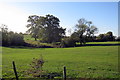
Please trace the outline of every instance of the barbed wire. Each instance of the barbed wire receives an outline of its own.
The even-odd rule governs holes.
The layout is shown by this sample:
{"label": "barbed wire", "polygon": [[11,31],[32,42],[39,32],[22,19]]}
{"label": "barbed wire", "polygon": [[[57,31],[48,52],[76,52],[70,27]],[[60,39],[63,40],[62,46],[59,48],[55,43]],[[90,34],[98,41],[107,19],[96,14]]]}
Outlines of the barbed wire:
{"label": "barbed wire", "polygon": [[[71,69],[67,68],[66,71],[68,72],[72,72],[76,73],[74,72],[79,73],[77,72],[81,73],[85,72],[83,73],[96,73],[97,74],[105,72],[103,73],[109,73],[104,71],[105,70],[101,71],[97,71],[92,69],[83,69],[85,70],[81,69],[82,70],[78,69]],[[24,65],[26,64],[22,65],[24,64],[18,66],[17,64],[16,67],[17,71],[21,71],[19,72],[23,71],[28,70],[31,68],[30,64],[28,64]],[[3,68],[1,69],[7,71],[5,70],[6,68],[8,73],[9,72],[13,72],[13,66],[11,65],[12,66],[4,65],[1,67]],[[52,68],[58,69],[59,72],[62,72],[63,70],[63,68],[61,67],[55,66],[57,67],[53,66],[53,68],[51,65],[52,69],[54,69]],[[22,68],[23,67],[25,68]],[[45,70],[45,69],[44,68],[44,70]],[[117,72],[116,71],[116,73],[117,73]]]}

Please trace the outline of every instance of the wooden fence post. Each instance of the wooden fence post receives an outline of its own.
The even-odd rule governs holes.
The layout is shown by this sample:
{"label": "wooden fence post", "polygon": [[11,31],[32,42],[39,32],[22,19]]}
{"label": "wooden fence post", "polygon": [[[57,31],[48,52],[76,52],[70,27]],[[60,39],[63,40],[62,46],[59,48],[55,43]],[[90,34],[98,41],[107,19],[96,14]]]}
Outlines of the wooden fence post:
{"label": "wooden fence post", "polygon": [[63,79],[66,80],[66,67],[64,65],[63,72]]}
{"label": "wooden fence post", "polygon": [[16,80],[18,80],[18,77],[15,65],[15,62],[13,60],[12,65],[13,63],[13,68],[16,78]]}

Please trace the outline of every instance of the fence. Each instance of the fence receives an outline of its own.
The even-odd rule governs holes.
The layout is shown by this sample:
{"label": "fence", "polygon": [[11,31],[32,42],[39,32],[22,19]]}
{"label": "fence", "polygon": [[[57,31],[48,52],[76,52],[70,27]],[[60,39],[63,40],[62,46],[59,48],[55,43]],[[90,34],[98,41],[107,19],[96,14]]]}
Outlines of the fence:
{"label": "fence", "polygon": [[[17,76],[21,74],[18,72],[18,71],[14,61],[12,63],[12,68],[10,68],[14,70],[12,71],[8,71],[13,74],[14,72],[15,77],[13,77],[17,80],[19,80],[19,76]],[[63,80],[66,80],[66,67],[64,65],[63,70]],[[53,74],[46,75],[47,77],[47,79],[53,79],[55,75],[56,77],[56,74],[51,73]],[[21,66],[23,66],[22,64]],[[26,66],[25,64],[24,66]],[[45,75],[44,74],[44,76],[45,76]],[[42,75],[42,77],[43,77],[43,76]]]}
{"label": "fence", "polygon": [[[67,76],[71,76],[71,77],[73,76],[66,74],[70,72],[72,73],[76,73],[74,75],[83,73],[86,74],[85,79],[87,76],[88,75],[91,76],[92,79],[94,77],[90,74],[93,73],[94,73],[94,72],[94,70],[90,70],[93,71],[93,72],[89,73],[88,72],[88,71],[81,70],[69,69],[69,68],[68,66],[66,70],[66,68],[65,65],[62,69],[61,67],[62,76],[60,77],[65,80],[69,77]],[[9,69],[12,71],[8,71],[13,75],[13,74],[15,75],[11,77],[17,78],[15,79],[18,80],[20,75],[22,75],[22,73],[18,71],[20,71],[20,68],[17,67],[30,66],[28,65],[23,65],[19,66],[21,65],[17,66],[16,67],[14,60],[12,63],[12,67]],[[54,78],[57,73],[50,73],[52,74],[47,74],[47,79],[54,79]],[[96,74],[100,74],[100,72],[95,72],[95,73]],[[106,73],[104,74],[109,74],[107,73]],[[44,76],[46,76],[45,74]],[[5,66],[4,65],[4,67],[5,67]],[[117,74],[116,73],[116,75],[117,75]],[[77,76],[76,75],[76,77],[77,77]],[[109,78],[109,80],[110,80],[110,79]]]}

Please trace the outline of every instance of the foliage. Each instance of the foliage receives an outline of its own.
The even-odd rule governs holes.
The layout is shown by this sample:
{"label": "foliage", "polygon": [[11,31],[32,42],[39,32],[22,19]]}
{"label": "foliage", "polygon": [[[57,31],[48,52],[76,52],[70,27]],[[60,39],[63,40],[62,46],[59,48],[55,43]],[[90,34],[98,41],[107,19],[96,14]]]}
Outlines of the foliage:
{"label": "foliage", "polygon": [[29,47],[42,48],[53,48],[54,46],[54,45],[47,43],[42,43],[38,41],[30,40],[29,40],[24,41],[28,44],[29,44],[28,48]]}
{"label": "foliage", "polygon": [[59,22],[60,22],[58,18],[52,15],[48,15],[50,14],[46,15],[45,17],[43,16],[36,16],[38,15],[29,16],[28,19],[29,24],[27,26],[28,29],[29,27],[28,32],[31,33],[32,37],[36,38],[35,39],[36,41],[38,37],[42,42],[45,42],[50,43],[60,41],[61,39],[65,34],[65,28],[64,30],[61,26],[60,28]]}
{"label": "foliage", "polygon": [[25,27],[29,28],[27,32],[31,34],[33,38],[34,36],[35,40],[38,38],[38,34],[37,36],[39,29],[39,27],[42,27],[38,25],[39,16],[35,15],[31,15],[33,16],[29,16],[27,21],[29,24]]}
{"label": "foliage", "polygon": [[23,34],[24,38],[24,41],[29,41],[27,40],[34,41],[34,37],[33,39],[30,34]]}
{"label": "foliage", "polygon": [[75,42],[79,42],[80,41],[79,34],[76,32],[74,32],[71,36],[72,40],[73,38]]}
{"label": "foliage", "polygon": [[42,56],[38,59],[33,58],[33,60],[31,64],[30,63],[31,69],[27,71],[28,75],[32,75],[34,77],[41,77],[41,76],[44,71],[42,69],[43,65],[45,61],[43,60]]}
{"label": "foliage", "polygon": [[112,35],[114,34],[110,31],[104,34],[99,34],[97,38],[98,41],[115,41],[115,36]]}
{"label": "foliage", "polygon": [[82,18],[78,20],[78,24],[76,24],[75,28],[76,26],[76,31],[71,35],[76,34],[78,35],[74,35],[78,38],[79,38],[79,41],[81,45],[85,44],[86,40],[86,39],[94,37],[94,35],[98,30],[94,25],[90,25],[93,23],[90,21],[88,21],[83,18]]}
{"label": "foliage", "polygon": [[62,46],[60,47],[74,47],[76,44],[75,40],[71,38],[63,38],[63,40],[62,40],[60,45]]}
{"label": "foliage", "polygon": [[[24,39],[27,47],[41,48],[56,48],[60,47],[60,42],[48,43],[43,43],[38,40],[36,42],[33,37],[32,39],[31,36],[32,35],[27,34],[25,36],[24,34]],[[27,46],[27,44],[28,44],[28,45]]]}
{"label": "foliage", "polygon": [[11,32],[13,31],[8,31],[8,29],[6,25],[2,25],[1,27],[1,31],[0,32],[2,35],[1,34],[2,38],[2,45],[5,46],[17,46],[24,45],[24,38],[22,34],[20,32],[19,34],[17,33]]}

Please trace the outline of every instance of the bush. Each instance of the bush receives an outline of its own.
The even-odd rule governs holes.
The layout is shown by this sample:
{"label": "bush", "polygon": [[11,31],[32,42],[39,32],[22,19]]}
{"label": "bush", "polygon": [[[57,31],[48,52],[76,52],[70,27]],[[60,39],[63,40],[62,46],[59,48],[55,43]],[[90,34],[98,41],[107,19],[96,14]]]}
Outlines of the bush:
{"label": "bush", "polygon": [[30,63],[31,69],[30,68],[27,72],[28,75],[32,75],[32,77],[41,77],[41,75],[42,75],[44,71],[42,69],[44,62],[43,58],[42,57],[42,56],[38,59],[33,58],[33,60],[31,64]]}
{"label": "bush", "polygon": [[12,32],[9,32],[8,37],[8,45],[10,46],[14,46],[12,45],[16,46],[20,46],[24,44],[23,35],[21,34],[16,33]]}
{"label": "bush", "polygon": [[61,47],[74,47],[76,44],[75,40],[71,38],[64,38],[61,42]]}
{"label": "bush", "polygon": [[2,40],[2,46],[20,46],[24,45],[24,38],[22,34],[20,32],[20,34],[12,32],[13,31],[8,31],[8,29],[6,28],[1,28],[0,35],[2,38],[1,42]]}

